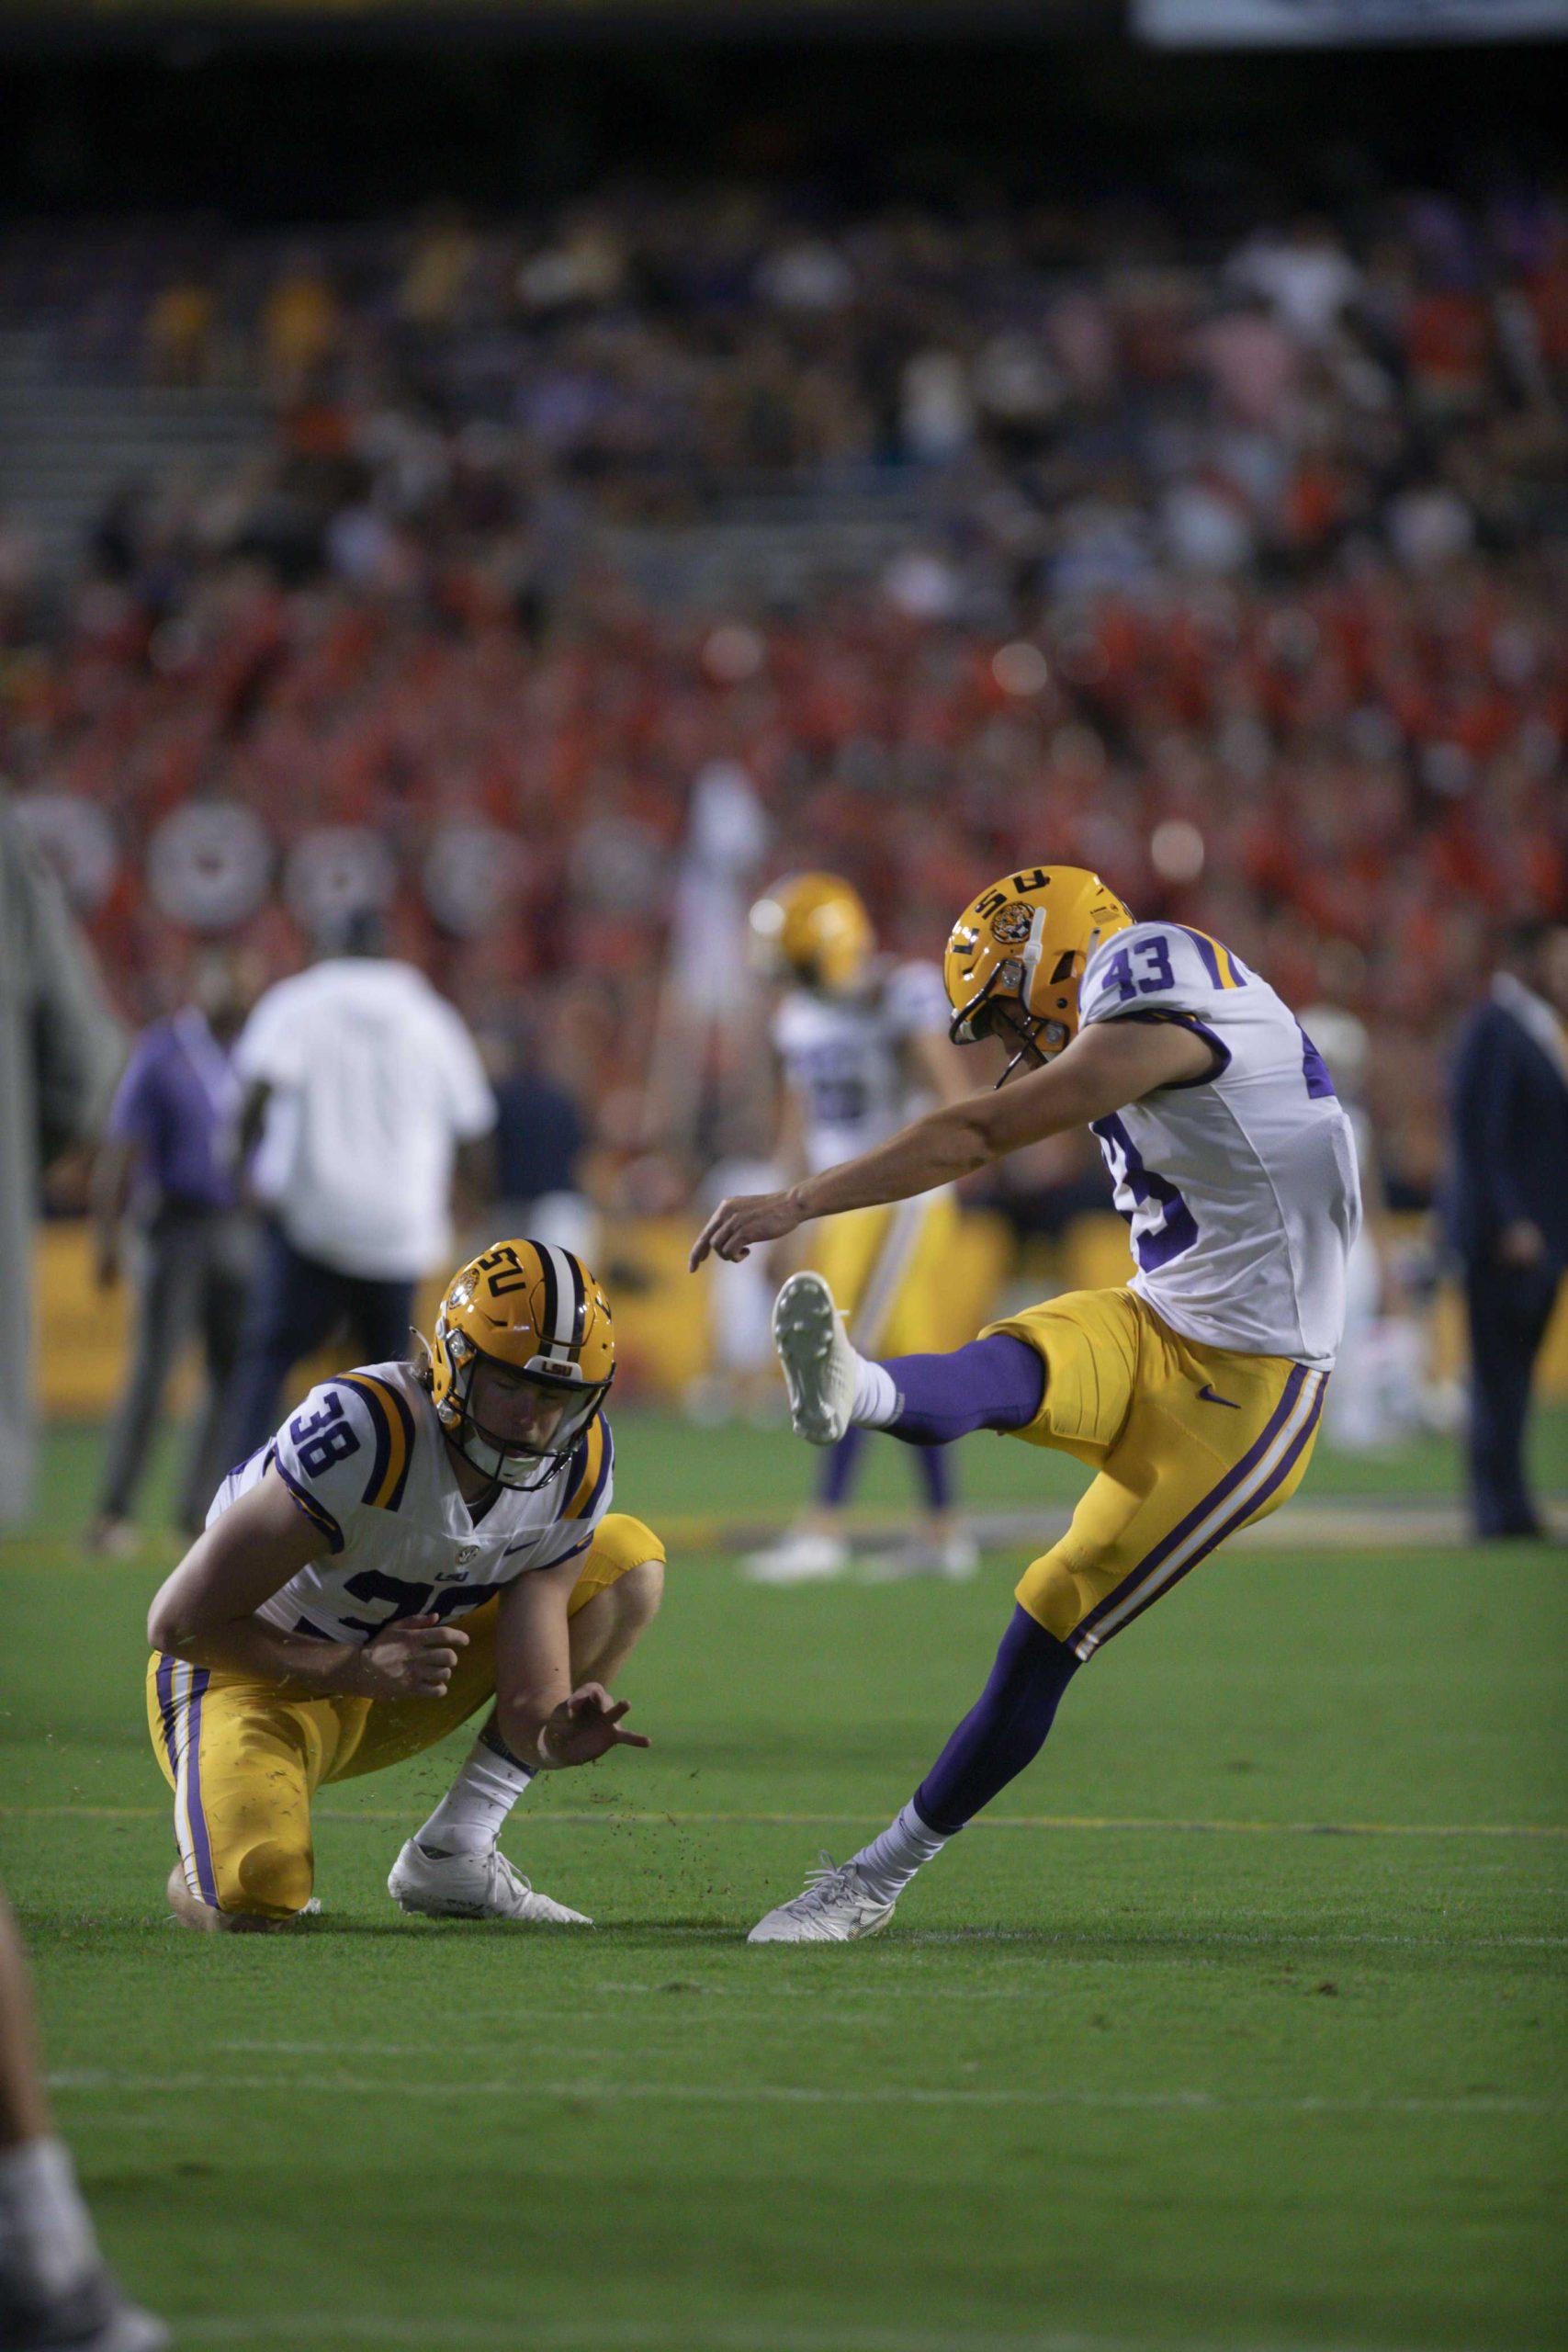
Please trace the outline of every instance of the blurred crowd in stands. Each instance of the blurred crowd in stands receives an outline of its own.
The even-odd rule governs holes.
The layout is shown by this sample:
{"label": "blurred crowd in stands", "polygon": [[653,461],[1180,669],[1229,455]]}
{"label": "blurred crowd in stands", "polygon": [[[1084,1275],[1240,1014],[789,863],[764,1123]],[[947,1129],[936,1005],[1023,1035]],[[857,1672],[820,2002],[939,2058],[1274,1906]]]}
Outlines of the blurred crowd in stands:
{"label": "blurred crowd in stands", "polygon": [[[1564,458],[1568,453],[1568,208],[1560,193],[1515,187],[1483,201],[1383,192],[1329,215],[1188,229],[1139,206],[845,213],[738,190],[615,195],[536,220],[487,225],[452,214],[286,242],[191,228],[15,233],[0,248],[0,319],[50,322],[65,365],[98,376],[265,390],[269,438],[241,479],[126,483],[68,590],[39,582],[19,525],[0,537],[0,768],[56,853],[131,1015],[167,1001],[191,936],[239,927],[274,969],[356,899],[388,904],[395,939],[479,1022],[519,1002],[579,1093],[627,1098],[649,1062],[672,909],[693,924],[691,811],[700,780],[750,797],[755,876],[809,863],[843,870],[865,893],[892,947],[931,954],[981,879],[1041,856],[1100,865],[1136,909],[1201,919],[1301,1004],[1336,1002],[1370,1025],[1369,1090],[1395,1197],[1426,1195],[1441,1152],[1440,1053],[1502,923],[1568,899]],[[807,593],[690,599],[649,588],[649,534],[723,522],[741,504],[815,517],[825,557]],[[897,514],[898,543],[861,577],[832,559],[836,502]]]}

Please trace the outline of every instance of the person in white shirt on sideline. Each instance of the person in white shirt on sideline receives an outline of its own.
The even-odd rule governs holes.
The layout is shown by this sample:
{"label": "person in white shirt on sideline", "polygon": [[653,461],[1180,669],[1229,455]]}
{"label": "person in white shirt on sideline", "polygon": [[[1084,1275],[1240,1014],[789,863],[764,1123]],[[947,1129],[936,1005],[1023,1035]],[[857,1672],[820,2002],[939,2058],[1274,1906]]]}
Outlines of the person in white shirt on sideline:
{"label": "person in white shirt on sideline", "polygon": [[479,1197],[497,1106],[476,1046],[460,1016],[413,967],[385,956],[381,919],[368,909],[351,918],[339,950],[265,992],[235,1046],[234,1068],[246,1091],[239,1125],[242,1154],[255,1146],[252,1182],[270,1212],[235,1374],[228,1422],[228,1459],[243,1460],[272,1432],[281,1387],[291,1367],[344,1327],[364,1361],[395,1360],[405,1354],[416,1283],[452,1254],[456,1190]]}

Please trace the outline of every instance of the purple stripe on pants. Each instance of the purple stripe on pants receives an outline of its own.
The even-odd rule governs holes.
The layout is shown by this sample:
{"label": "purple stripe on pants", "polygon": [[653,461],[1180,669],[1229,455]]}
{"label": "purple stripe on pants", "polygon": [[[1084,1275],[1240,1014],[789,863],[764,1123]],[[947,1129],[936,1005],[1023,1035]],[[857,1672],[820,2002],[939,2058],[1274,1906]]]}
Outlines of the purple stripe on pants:
{"label": "purple stripe on pants", "polygon": [[177,1781],[178,1758],[175,1727],[175,1713],[173,1690],[174,1659],[164,1655],[162,1658],[157,1671],[155,1686],[160,1706],[161,1727],[171,1770]]}
{"label": "purple stripe on pants", "polygon": [[[1259,1512],[1292,1473],[1313,1437],[1321,1413],[1327,1383],[1322,1382],[1304,1426],[1287,1448],[1281,1461],[1258,1491],[1243,1501],[1202,1544],[1174,1575],[1138,1602],[1115,1630],[1121,1632],[1149,1606],[1168,1592],[1234,1532]],[[1072,1637],[1075,1648],[1084,1627]],[[1124,1592],[1128,1579],[1118,1589]],[[1168,1556],[1168,1544],[1161,1556]]]}
{"label": "purple stripe on pants", "polygon": [[198,1883],[202,1899],[215,1908],[220,1907],[208,1831],[201,1803],[199,1760],[202,1696],[210,1679],[207,1669],[197,1668],[194,1675],[187,1715],[186,1766],[186,1805],[192,1831]]}
{"label": "purple stripe on pants", "polygon": [[1289,1375],[1280,1400],[1264,1430],[1239,1462],[1233,1465],[1174,1529],[1168,1532],[1075,1629],[1072,1638],[1075,1645],[1134,1587],[1156,1570],[1217,1505],[1224,1502],[1258,1465],[1292,1414],[1306,1375],[1305,1367],[1295,1365]]}

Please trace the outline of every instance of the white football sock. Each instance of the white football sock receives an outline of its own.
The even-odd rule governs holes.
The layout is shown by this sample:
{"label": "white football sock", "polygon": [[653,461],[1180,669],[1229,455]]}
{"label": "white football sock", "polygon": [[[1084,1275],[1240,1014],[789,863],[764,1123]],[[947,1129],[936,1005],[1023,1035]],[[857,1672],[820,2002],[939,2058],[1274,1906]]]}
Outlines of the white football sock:
{"label": "white football sock", "polygon": [[98,2255],[94,2231],[77,2186],[71,2156],[60,2138],[29,2139],[0,2153],[0,2272],[22,2276],[51,2294],[62,2293],[97,2266]]}
{"label": "white football sock", "polygon": [[874,1429],[886,1429],[897,1416],[899,1408],[898,1394],[891,1375],[881,1363],[857,1355],[854,1393],[850,1416],[852,1424]]}
{"label": "white football sock", "polygon": [[492,1849],[508,1815],[536,1774],[507,1751],[487,1724],[448,1792],[416,1835],[415,1842],[425,1850],[444,1854],[480,1855]]}
{"label": "white football sock", "polygon": [[926,1826],[910,1800],[880,1835],[851,1859],[861,1877],[874,1894],[889,1900],[897,1894],[921,1866],[941,1851],[948,1838]]}

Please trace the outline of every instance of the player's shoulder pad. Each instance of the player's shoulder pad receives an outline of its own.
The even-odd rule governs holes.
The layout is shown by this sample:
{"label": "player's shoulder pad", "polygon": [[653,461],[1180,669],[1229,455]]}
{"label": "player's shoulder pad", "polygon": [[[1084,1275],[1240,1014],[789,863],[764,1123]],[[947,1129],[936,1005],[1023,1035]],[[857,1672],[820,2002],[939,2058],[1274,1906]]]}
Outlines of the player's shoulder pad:
{"label": "player's shoulder pad", "polygon": [[1139,1011],[1212,1014],[1224,995],[1246,986],[1250,976],[1219,942],[1190,927],[1168,922],[1146,922],[1112,934],[1095,950],[1080,983],[1080,1025]]}
{"label": "player's shoulder pad", "polygon": [[563,1498],[558,1519],[587,1524],[594,1523],[607,1509],[613,1489],[614,1442],[607,1415],[600,1411],[581,1439],[562,1476]]}
{"label": "player's shoulder pad", "polygon": [[337,1551],[346,1540],[345,1528],[352,1514],[363,1506],[396,1511],[404,1498],[415,1438],[415,1420],[407,1400],[381,1368],[335,1374],[319,1384],[277,1431],[274,1452],[275,1465],[301,1508],[321,1526]]}
{"label": "player's shoulder pad", "polygon": [[902,1038],[935,1031],[947,1033],[953,1016],[940,968],[933,963],[917,960],[897,963],[888,974],[885,986],[884,1002],[891,1025]]}

